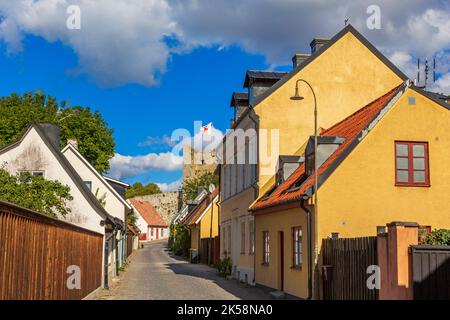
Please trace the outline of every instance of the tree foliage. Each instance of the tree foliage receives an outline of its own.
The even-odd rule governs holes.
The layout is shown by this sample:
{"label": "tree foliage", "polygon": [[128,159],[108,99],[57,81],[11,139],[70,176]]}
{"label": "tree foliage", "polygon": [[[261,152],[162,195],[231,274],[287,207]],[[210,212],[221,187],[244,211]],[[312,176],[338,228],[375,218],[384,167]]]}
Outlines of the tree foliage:
{"label": "tree foliage", "polygon": [[182,190],[183,196],[183,202],[186,203],[187,201],[194,200],[198,193],[199,189],[203,188],[207,190],[211,183],[217,187],[218,185],[219,178],[216,174],[212,173],[205,173],[199,176],[191,178],[183,182]]}
{"label": "tree foliage", "polygon": [[0,147],[19,139],[25,128],[34,120],[43,123],[55,123],[59,125],[61,129],[61,147],[66,145],[68,139],[75,138],[78,142],[78,148],[81,154],[101,173],[106,172],[109,168],[109,161],[114,155],[115,144],[112,136],[113,132],[98,112],[91,111],[90,107],[83,107],[79,106],[71,107],[64,101],[59,105],[56,99],[48,95],[37,91],[33,93],[29,92],[22,95],[13,94],[7,97],[0,97]]}
{"label": "tree foliage", "polygon": [[152,195],[153,194],[161,193],[161,191],[158,185],[154,183],[150,183],[145,186],[141,185],[143,184],[139,182],[136,182],[132,187],[127,190],[126,191],[126,198],[129,199],[138,196]]}
{"label": "tree foliage", "polygon": [[442,229],[437,229],[432,231],[425,237],[424,244],[433,245],[450,245],[450,230]]}
{"label": "tree foliage", "polygon": [[172,224],[170,227],[170,231],[169,242],[168,240],[170,250],[175,254],[181,256],[187,257],[189,252],[190,244],[190,238],[189,234],[188,227],[182,224]]}
{"label": "tree foliage", "polygon": [[3,168],[0,168],[0,199],[38,212],[54,218],[58,218],[58,214],[64,216],[70,212],[70,208],[66,204],[74,198],[70,194],[70,188],[56,181],[52,181],[46,180],[42,177],[38,176],[33,176],[29,173],[21,173],[16,175],[12,175]]}

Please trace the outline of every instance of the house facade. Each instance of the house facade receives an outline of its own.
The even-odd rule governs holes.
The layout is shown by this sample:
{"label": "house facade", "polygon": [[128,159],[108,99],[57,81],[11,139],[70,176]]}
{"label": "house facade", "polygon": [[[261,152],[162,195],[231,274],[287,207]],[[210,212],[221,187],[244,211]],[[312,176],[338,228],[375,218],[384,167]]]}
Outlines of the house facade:
{"label": "house facade", "polygon": [[43,177],[47,180],[59,181],[60,183],[69,187],[73,200],[67,204],[72,211],[64,217],[60,215],[59,219],[104,235],[103,254],[104,267],[103,271],[103,285],[107,286],[111,279],[111,275],[115,273],[115,267],[108,258],[115,254],[113,237],[123,229],[122,222],[108,213],[88,187],[74,168],[60,150],[59,127],[53,124],[44,124],[32,123],[25,131],[19,140],[4,147],[0,152],[0,162],[9,173],[14,174],[26,172]]}
{"label": "house facade", "polygon": [[111,240],[110,247],[114,248],[110,253],[108,259],[108,263],[111,269],[116,271],[111,272],[110,276],[117,276],[120,268],[126,259],[127,255],[127,249],[126,230],[125,226],[127,221],[127,217],[132,211],[132,207],[119,193],[122,185],[126,188],[124,183],[118,181],[106,180],[80,153],[77,148],[77,144],[69,141],[68,145],[61,151],[83,181],[86,186],[95,196],[110,215],[115,218],[118,223],[124,226]]}
{"label": "house facade", "polygon": [[[255,283],[254,269],[256,264],[253,254],[255,227],[252,216],[248,209],[254,201],[265,194],[274,185],[280,155],[297,156],[293,162],[298,163],[308,140],[314,129],[314,98],[320,110],[318,117],[318,128],[326,128],[349,115],[394,87],[399,85],[408,78],[390,62],[357,31],[349,24],[330,40],[317,38],[311,41],[311,54],[296,54],[293,59],[293,70],[287,74],[268,72],[247,71],[245,85],[248,90],[246,108],[245,99],[241,92],[238,99],[232,99],[232,106],[239,109],[234,113],[238,116],[232,123],[233,132],[227,134],[222,145],[225,162],[221,167],[221,233],[225,236],[221,250],[223,257],[227,256],[232,259],[234,276],[246,277],[251,285]],[[295,101],[291,99],[299,79],[308,81],[314,89],[315,97],[306,85],[302,82],[298,84],[303,100]],[[247,134],[241,135],[242,143],[233,146],[239,128]],[[242,165],[236,160],[240,157],[246,158],[246,165]],[[240,248],[245,246],[246,250],[245,254],[240,254]],[[255,130],[256,134],[251,134],[251,130]]]}
{"label": "house facade", "polygon": [[[319,298],[321,292],[320,283],[322,266],[321,259],[321,240],[333,236],[348,237],[375,236],[379,228],[391,221],[417,221],[420,225],[435,228],[450,228],[448,189],[450,185],[450,174],[446,164],[450,156],[450,134],[447,127],[450,122],[450,106],[406,81],[401,85],[394,88],[348,117],[322,132],[318,140],[318,152],[316,156],[311,141],[306,148],[304,160],[290,177],[280,184],[276,184],[251,207],[256,223],[256,282],[301,298]],[[318,162],[318,188],[317,217],[315,221],[313,196],[314,174],[311,164],[315,156]],[[316,265],[314,243],[318,243]]]}
{"label": "house facade", "polygon": [[140,200],[136,199],[130,199],[130,202],[135,212],[139,216],[135,224],[141,230],[140,239],[142,241],[149,241],[167,239],[169,238],[169,229],[167,224],[162,218],[152,204],[147,201]]}
{"label": "house facade", "polygon": [[219,236],[219,189],[216,189],[215,191],[205,196],[196,207],[191,210],[189,214],[182,221],[182,223],[189,227],[191,245],[190,243],[191,261],[195,262],[199,261],[206,264],[212,264],[219,259],[219,250],[220,245]]}

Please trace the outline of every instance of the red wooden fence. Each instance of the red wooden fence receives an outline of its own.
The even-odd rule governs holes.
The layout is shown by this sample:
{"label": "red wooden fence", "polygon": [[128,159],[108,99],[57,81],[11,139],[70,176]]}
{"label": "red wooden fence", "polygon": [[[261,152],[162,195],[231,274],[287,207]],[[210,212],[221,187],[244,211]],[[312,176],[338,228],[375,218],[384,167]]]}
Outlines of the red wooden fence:
{"label": "red wooden fence", "polygon": [[[0,201],[0,300],[14,300],[81,299],[102,285],[102,261],[103,239],[102,235],[10,204]],[[71,274],[67,274],[67,268],[72,265],[79,266],[81,273],[81,288],[70,290],[67,286],[67,280]]]}

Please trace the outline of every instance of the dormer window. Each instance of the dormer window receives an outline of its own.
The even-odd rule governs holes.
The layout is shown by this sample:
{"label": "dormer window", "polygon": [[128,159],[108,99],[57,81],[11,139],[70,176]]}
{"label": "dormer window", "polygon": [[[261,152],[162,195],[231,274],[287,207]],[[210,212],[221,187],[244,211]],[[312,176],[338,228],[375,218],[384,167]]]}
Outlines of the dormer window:
{"label": "dormer window", "polygon": [[[333,154],[344,141],[344,138],[340,137],[330,136],[319,136],[317,143],[317,167],[320,168],[325,161]],[[312,175],[314,172],[315,151],[314,148],[314,137],[310,137],[306,149],[306,165],[305,167],[306,175]]]}
{"label": "dormer window", "polygon": [[300,164],[304,162],[304,158],[299,156],[289,156],[281,155],[278,160],[277,169],[276,179],[277,185],[279,185],[288,179],[300,165]]}

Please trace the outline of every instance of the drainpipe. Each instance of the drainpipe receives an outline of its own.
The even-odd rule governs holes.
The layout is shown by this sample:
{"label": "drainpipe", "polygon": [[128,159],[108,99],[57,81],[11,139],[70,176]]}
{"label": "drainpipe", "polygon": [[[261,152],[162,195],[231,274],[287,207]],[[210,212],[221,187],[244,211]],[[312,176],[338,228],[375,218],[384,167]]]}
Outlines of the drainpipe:
{"label": "drainpipe", "polygon": [[110,239],[114,236],[114,233],[109,236],[110,237],[105,238],[104,261],[104,287],[105,289],[109,289],[108,280],[108,269],[109,251],[109,243]]}
{"label": "drainpipe", "polygon": [[308,293],[307,300],[311,300],[312,296],[312,266],[313,268],[311,246],[312,242],[311,229],[311,210],[306,207],[305,204],[305,200],[308,198],[302,198],[301,201],[300,207],[306,212],[307,218],[307,243],[308,265]]}

